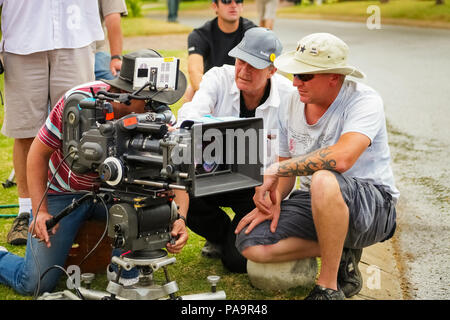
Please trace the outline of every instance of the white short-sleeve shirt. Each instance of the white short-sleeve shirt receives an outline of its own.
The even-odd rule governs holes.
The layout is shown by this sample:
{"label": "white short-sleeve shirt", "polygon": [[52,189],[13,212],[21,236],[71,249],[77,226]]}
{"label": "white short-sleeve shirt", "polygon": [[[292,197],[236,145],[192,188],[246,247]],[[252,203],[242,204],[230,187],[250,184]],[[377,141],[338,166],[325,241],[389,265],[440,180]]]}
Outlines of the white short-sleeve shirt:
{"label": "white short-sleeve shirt", "polygon": [[1,22],[2,32],[1,51],[24,55],[44,51],[66,48],[80,48],[88,45],[95,41],[105,39],[102,28],[99,15],[98,2],[93,0],[2,0],[0,4],[2,4],[2,11]]}
{"label": "white short-sleeve shirt", "polygon": [[[350,169],[342,174],[354,177],[380,185],[386,186],[396,200],[400,194],[395,186],[393,173],[390,164],[390,155],[383,103],[381,98],[376,91],[364,84],[349,80],[346,80],[335,100],[320,119],[313,125],[308,124],[305,117],[304,103],[300,101],[299,93],[295,91],[287,105],[283,106],[279,114],[280,135],[279,144],[280,157],[294,157],[304,155],[324,147],[334,145],[343,133],[356,132],[366,135],[370,139],[371,143]],[[302,186],[309,187],[310,183],[310,177],[301,177]]]}

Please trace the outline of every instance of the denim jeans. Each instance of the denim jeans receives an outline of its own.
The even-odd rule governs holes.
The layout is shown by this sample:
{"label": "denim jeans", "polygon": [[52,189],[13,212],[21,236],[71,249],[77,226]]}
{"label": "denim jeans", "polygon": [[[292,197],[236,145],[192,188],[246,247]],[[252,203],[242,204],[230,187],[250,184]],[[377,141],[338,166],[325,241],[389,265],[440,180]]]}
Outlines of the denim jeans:
{"label": "denim jeans", "polygon": [[110,63],[111,59],[110,55],[106,52],[97,52],[95,55],[95,80],[100,80],[102,79],[111,80],[115,78],[112,74],[110,68]]}
{"label": "denim jeans", "polygon": [[[75,210],[59,222],[59,227],[56,233],[50,237],[51,244],[50,249],[46,247],[45,242],[40,242],[29,233],[26,250],[25,257],[21,257],[8,252],[0,252],[0,283],[10,286],[19,293],[24,295],[29,294],[33,294],[39,282],[40,275],[44,273],[48,268],[54,265],[64,266],[68,254],[78,230],[83,222],[90,218],[106,219],[106,211],[101,202],[95,204],[91,201],[85,201]],[[81,194],[63,194],[61,195],[48,195],[48,210],[51,215],[55,215],[71,203],[73,199],[81,198]],[[62,271],[55,268],[48,272],[40,282],[40,288],[39,293],[53,290],[57,283]],[[32,217],[29,218],[31,223]]]}

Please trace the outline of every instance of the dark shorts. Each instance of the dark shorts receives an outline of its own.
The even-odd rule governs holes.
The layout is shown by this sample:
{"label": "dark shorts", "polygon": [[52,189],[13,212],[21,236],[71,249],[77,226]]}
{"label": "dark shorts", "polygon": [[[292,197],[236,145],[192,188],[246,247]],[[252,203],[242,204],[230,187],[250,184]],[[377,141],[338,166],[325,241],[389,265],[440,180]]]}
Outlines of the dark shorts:
{"label": "dark shorts", "polygon": [[[361,248],[390,239],[394,234],[396,226],[396,216],[395,203],[390,195],[383,186],[376,185],[334,172],[340,187],[342,195],[349,209],[349,226],[344,247],[349,248]],[[245,248],[252,246],[273,244],[285,238],[294,237],[318,241],[311,210],[311,196],[309,191],[295,190],[287,200],[282,201],[280,218],[275,233],[269,231],[270,221],[265,221],[254,228],[250,234],[246,235],[243,229],[236,239],[236,246],[241,253]]]}

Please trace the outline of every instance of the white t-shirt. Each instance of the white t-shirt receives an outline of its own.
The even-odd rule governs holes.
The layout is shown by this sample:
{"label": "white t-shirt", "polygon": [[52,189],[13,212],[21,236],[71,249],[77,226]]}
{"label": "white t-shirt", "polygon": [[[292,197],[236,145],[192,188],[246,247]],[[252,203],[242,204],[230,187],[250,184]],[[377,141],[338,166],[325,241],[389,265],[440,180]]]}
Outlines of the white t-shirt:
{"label": "white t-shirt", "polygon": [[[350,169],[342,174],[347,176],[356,177],[362,180],[387,187],[394,199],[398,199],[400,193],[395,186],[393,173],[390,164],[390,154],[383,103],[381,98],[376,91],[364,84],[349,80],[345,80],[341,89],[335,100],[318,121],[310,126],[305,119],[304,103],[300,101],[298,91],[293,94],[288,104],[282,107],[279,118],[280,126],[279,153],[281,157],[294,157],[304,155],[324,147],[334,145],[343,133],[356,132],[366,135],[370,139],[371,143]],[[309,188],[311,176],[299,177],[303,186]]]}
{"label": "white t-shirt", "polygon": [[93,0],[48,0],[44,1],[40,0],[0,0],[0,5],[2,5],[1,26],[2,30],[2,39],[0,47],[0,51],[4,51],[16,54],[26,55],[32,53],[64,48],[80,48],[88,45],[95,41],[105,39],[102,28],[99,15],[98,2]]}

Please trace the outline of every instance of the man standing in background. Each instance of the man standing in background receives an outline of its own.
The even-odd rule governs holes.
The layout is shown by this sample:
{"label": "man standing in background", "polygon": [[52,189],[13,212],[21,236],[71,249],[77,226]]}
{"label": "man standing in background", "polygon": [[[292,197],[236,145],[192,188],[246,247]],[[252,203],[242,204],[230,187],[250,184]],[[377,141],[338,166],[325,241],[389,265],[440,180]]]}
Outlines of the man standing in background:
{"label": "man standing in background", "polygon": [[121,69],[122,61],[123,38],[121,24],[121,16],[125,16],[128,15],[126,4],[124,0],[99,0],[98,2],[101,22],[105,35],[107,35],[109,47],[109,53],[107,52],[108,46],[105,36],[105,40],[97,41],[96,45],[95,64],[95,79],[98,80],[102,79],[111,80],[117,76]]}
{"label": "man standing in background", "polygon": [[168,22],[171,22],[176,23],[177,21],[178,16],[179,0],[167,0],[168,6]]}
{"label": "man standing in background", "polygon": [[212,9],[216,12],[217,17],[208,21],[201,27],[193,30],[188,37],[188,69],[190,84],[185,95],[185,101],[191,101],[194,94],[199,88],[203,74],[213,67],[219,67],[225,64],[234,65],[235,59],[229,56],[228,52],[236,46],[242,39],[247,30],[256,26],[253,22],[241,16],[243,9],[243,0],[213,0],[212,5]]}
{"label": "man standing in background", "polygon": [[19,199],[19,213],[7,237],[7,242],[14,245],[26,244],[31,205],[27,184],[26,165],[28,152],[34,138],[46,119],[49,110],[67,90],[79,84],[94,80],[94,64],[95,42],[104,38],[101,26],[97,1],[85,0],[50,0],[46,1],[34,0],[0,0],[2,8],[1,22],[2,34],[1,46],[5,71],[5,115],[1,133],[14,139],[13,160]]}
{"label": "man standing in background", "polygon": [[279,2],[279,0],[256,0],[255,2],[257,11],[259,18],[259,26],[267,28],[273,30],[276,13]]}

